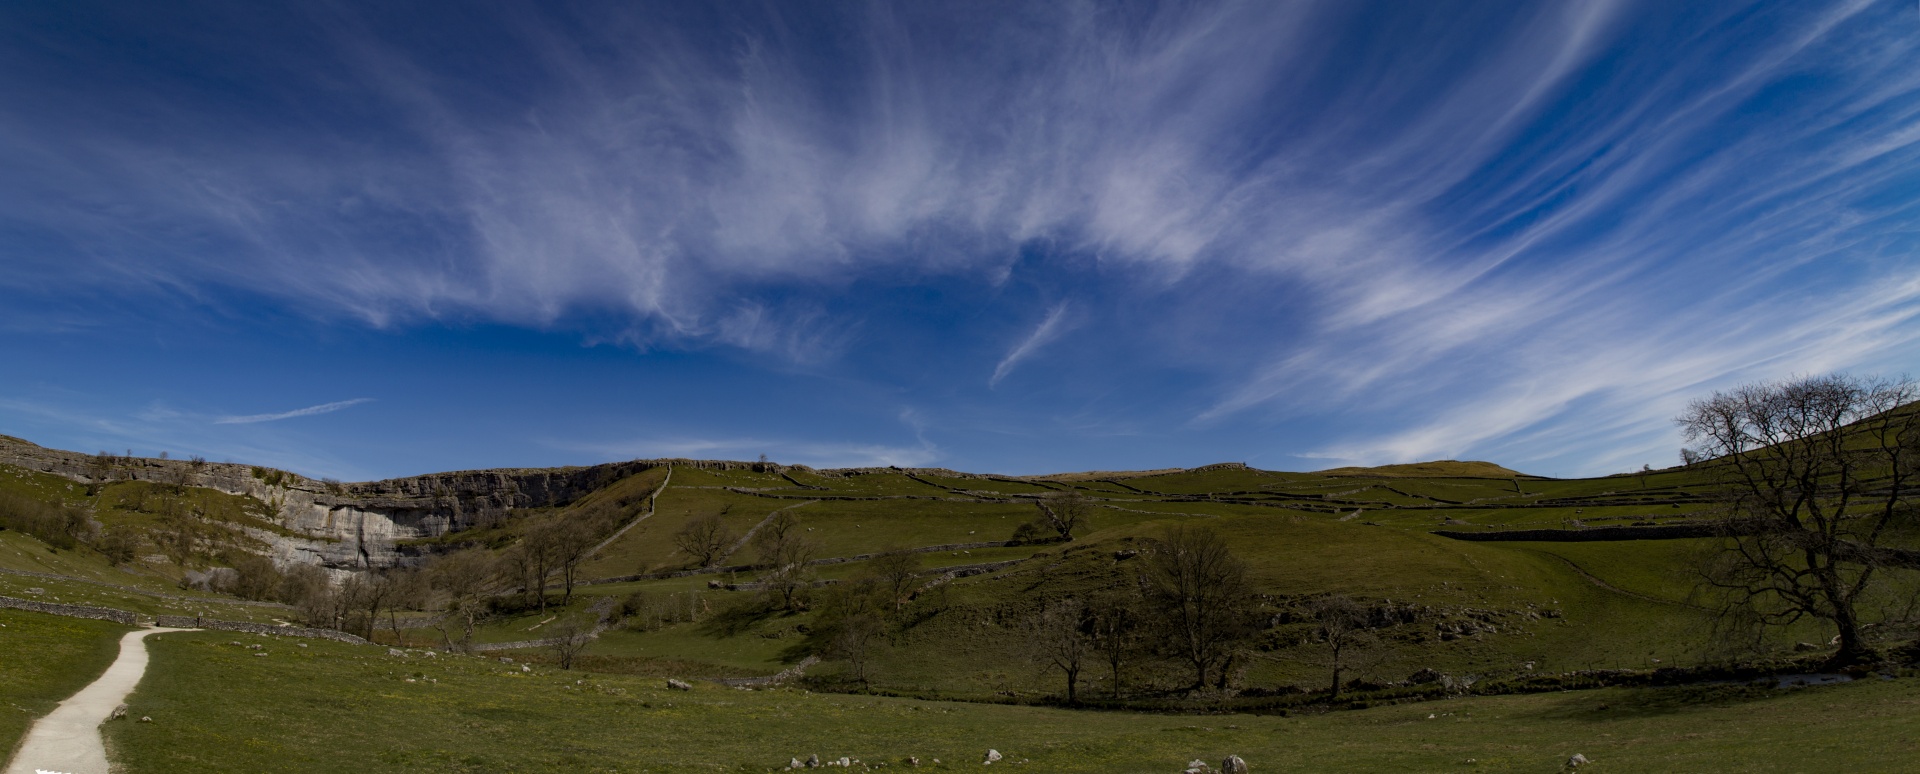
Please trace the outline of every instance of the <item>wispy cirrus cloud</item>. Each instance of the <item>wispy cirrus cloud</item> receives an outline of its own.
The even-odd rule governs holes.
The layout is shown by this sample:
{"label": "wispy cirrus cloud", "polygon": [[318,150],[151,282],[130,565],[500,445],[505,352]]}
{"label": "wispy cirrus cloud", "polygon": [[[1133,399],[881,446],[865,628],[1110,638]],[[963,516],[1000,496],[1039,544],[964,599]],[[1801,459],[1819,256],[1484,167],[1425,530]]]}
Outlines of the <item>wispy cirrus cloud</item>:
{"label": "wispy cirrus cloud", "polygon": [[1065,331],[1064,321],[1069,309],[1069,302],[1061,302],[1054,305],[1042,321],[1006,354],[996,366],[988,382],[990,387],[995,386],[1021,363],[1047,344],[1056,339]]}
{"label": "wispy cirrus cloud", "polygon": [[214,420],[213,424],[250,424],[279,421],[289,419],[330,413],[365,403],[372,402],[373,398],[357,398],[327,403],[283,412],[263,414],[222,417]]}
{"label": "wispy cirrus cloud", "polygon": [[[0,191],[1,218],[59,249],[12,254],[0,290],[57,287],[76,272],[126,292],[217,298],[224,292],[259,294],[316,316],[396,329],[478,321],[573,330],[640,348],[721,348],[771,362],[823,364],[845,380],[889,379],[846,362],[871,349],[980,389],[1021,425],[1084,411],[1005,380],[1047,347],[1070,347],[1102,384],[1074,394],[1110,400],[1147,437],[1258,426],[1278,449],[1373,462],[1496,453],[1586,472],[1672,444],[1666,408],[1692,390],[1795,368],[1915,368],[1914,224],[1920,166],[1920,24],[1909,10],[1871,1],[1675,8],[1620,0],[1505,7],[1297,2],[1010,6],[990,15],[938,3],[729,14],[723,22],[635,5],[490,9],[450,33],[486,40],[490,63],[417,46],[403,20],[370,9],[299,17],[300,46],[263,36],[230,35],[215,60],[278,75],[269,82],[230,72],[245,100],[192,79],[121,93],[115,71],[33,83],[0,74],[0,94],[23,107],[0,116],[0,159],[21,183]],[[934,343],[897,339],[920,318],[878,301],[898,291],[971,285],[1013,290],[928,311]],[[1028,319],[1036,299],[1066,298],[1016,341],[957,352],[941,342],[1004,341],[989,320]],[[924,459],[930,446],[819,446],[820,459]],[[1307,438],[1281,432],[1306,415],[1343,419]],[[1058,274],[1070,265],[1106,293],[1083,293]],[[1180,389],[1143,375],[1175,362]],[[100,99],[143,121],[102,120]],[[701,447],[662,442],[654,453],[694,456]],[[743,439],[703,454],[750,452]],[[198,45],[155,32],[158,46]]]}

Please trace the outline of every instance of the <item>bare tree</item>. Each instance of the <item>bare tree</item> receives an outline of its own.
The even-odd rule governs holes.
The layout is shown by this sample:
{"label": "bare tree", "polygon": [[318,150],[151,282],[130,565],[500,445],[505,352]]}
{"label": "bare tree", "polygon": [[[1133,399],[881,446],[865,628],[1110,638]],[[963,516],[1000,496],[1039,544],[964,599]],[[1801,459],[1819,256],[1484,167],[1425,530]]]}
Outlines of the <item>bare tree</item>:
{"label": "bare tree", "polygon": [[817,544],[806,536],[791,513],[783,511],[777,514],[755,533],[753,542],[759,554],[762,571],[758,579],[765,584],[766,593],[784,610],[795,610],[798,605],[800,592],[809,586],[811,578],[811,562],[818,550]]}
{"label": "bare tree", "polygon": [[600,530],[595,528],[597,520],[588,518],[575,518],[558,521],[553,525],[552,546],[554,562],[560,574],[563,587],[562,605],[570,604],[572,592],[577,582],[579,570],[597,544]]}
{"label": "bare tree", "polygon": [[1077,704],[1077,690],[1080,674],[1086,661],[1094,656],[1093,641],[1088,632],[1092,625],[1086,605],[1077,599],[1067,598],[1052,602],[1027,621],[1025,629],[1025,642],[1029,656],[1046,669],[1061,671],[1067,682],[1066,699],[1069,704]]}
{"label": "bare tree", "polygon": [[1920,450],[1920,412],[1915,411],[1916,386],[1909,380],[1885,380],[1829,375],[1747,385],[1694,402],[1677,420],[1692,448],[1686,456],[1708,462],[1729,510],[1722,523],[1725,541],[1706,568],[1702,589],[1717,604],[1722,624],[1748,630],[1756,640],[1768,629],[1811,618],[1827,622],[1837,631],[1836,664],[1862,663],[1876,656],[1867,632],[1875,617],[1869,608],[1890,573],[1920,569],[1914,525],[1914,477]]}
{"label": "bare tree", "polygon": [[1095,595],[1089,603],[1089,632],[1092,647],[1109,669],[1113,699],[1121,698],[1125,662],[1135,654],[1141,646],[1145,629],[1145,619],[1141,606],[1142,600],[1137,585],[1126,584]]}
{"label": "bare tree", "polygon": [[892,548],[874,557],[866,563],[865,574],[877,582],[896,611],[905,605],[918,582],[917,576],[921,566],[920,553],[905,549]]}
{"label": "bare tree", "polygon": [[471,641],[477,623],[486,612],[486,600],[499,591],[501,565],[494,555],[483,549],[467,549],[437,558],[428,568],[432,586],[447,595],[446,612],[461,624],[463,635],[458,644],[463,648]]}
{"label": "bare tree", "polygon": [[1252,597],[1245,563],[1233,556],[1224,539],[1211,528],[1183,523],[1169,527],[1148,557],[1144,571],[1148,588],[1164,615],[1171,649],[1182,656],[1195,669],[1195,688],[1206,688],[1209,676],[1217,673],[1223,686],[1228,677],[1228,667],[1240,640],[1249,633],[1248,619]]}
{"label": "bare tree", "polygon": [[1072,540],[1074,532],[1086,526],[1093,508],[1092,503],[1078,490],[1069,489],[1050,492],[1040,499],[1037,504],[1045,524],[1065,540]]}
{"label": "bare tree", "polygon": [[832,588],[827,594],[816,621],[824,636],[826,655],[846,660],[855,679],[867,683],[874,645],[885,634],[891,610],[886,603],[884,587],[875,579],[868,576]]}
{"label": "bare tree", "polygon": [[392,604],[400,590],[396,577],[385,571],[364,571],[350,576],[341,586],[340,593],[344,600],[344,607],[353,614],[353,621],[366,639],[373,640],[379,612]]}
{"label": "bare tree", "polygon": [[693,557],[699,567],[711,566],[724,551],[736,541],[737,537],[718,514],[710,514],[690,521],[673,536],[673,542],[681,550]]}
{"label": "bare tree", "polygon": [[1369,620],[1368,611],[1347,595],[1333,594],[1314,599],[1309,605],[1315,628],[1316,639],[1326,647],[1331,675],[1330,698],[1338,698],[1343,682],[1342,677],[1377,640],[1368,627]]}
{"label": "bare tree", "polygon": [[541,612],[545,612],[548,602],[546,591],[551,576],[560,556],[561,540],[557,521],[539,521],[529,525],[521,540],[505,553],[505,561],[516,570],[530,602],[534,602]]}
{"label": "bare tree", "polygon": [[570,670],[579,654],[593,641],[595,625],[588,620],[575,616],[568,616],[557,622],[548,630],[550,634],[546,641],[546,648],[553,653],[561,669]]}

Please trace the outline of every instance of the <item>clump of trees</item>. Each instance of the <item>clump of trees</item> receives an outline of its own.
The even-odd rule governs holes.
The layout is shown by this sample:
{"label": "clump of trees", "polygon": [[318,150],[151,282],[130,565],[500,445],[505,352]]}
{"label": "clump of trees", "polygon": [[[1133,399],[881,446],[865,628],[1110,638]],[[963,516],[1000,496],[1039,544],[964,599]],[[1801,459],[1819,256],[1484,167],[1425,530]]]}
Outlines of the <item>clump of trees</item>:
{"label": "clump of trees", "polygon": [[0,492],[0,529],[12,529],[32,536],[57,549],[69,550],[92,537],[94,529],[88,512],[76,506],[46,502],[13,493]]}
{"label": "clump of trees", "polygon": [[1916,524],[1915,477],[1920,471],[1920,396],[1913,381],[1829,375],[1750,384],[1695,401],[1676,420],[1690,445],[1681,456],[1693,466],[1703,466],[1714,478],[1726,507],[1720,530],[1724,537],[1703,570],[1702,597],[1718,611],[1722,632],[1757,644],[1766,632],[1809,619],[1825,622],[1837,638],[1836,666],[1875,660],[1874,630],[1914,618],[1913,572],[1920,569],[1920,524]]}
{"label": "clump of trees", "polygon": [[905,609],[920,585],[917,575],[920,565],[919,553],[897,548],[883,552],[867,562],[860,572],[848,581],[829,587],[821,594],[810,636],[814,649],[828,657],[846,661],[853,679],[863,683],[868,681],[873,653],[890,635],[907,626]]}

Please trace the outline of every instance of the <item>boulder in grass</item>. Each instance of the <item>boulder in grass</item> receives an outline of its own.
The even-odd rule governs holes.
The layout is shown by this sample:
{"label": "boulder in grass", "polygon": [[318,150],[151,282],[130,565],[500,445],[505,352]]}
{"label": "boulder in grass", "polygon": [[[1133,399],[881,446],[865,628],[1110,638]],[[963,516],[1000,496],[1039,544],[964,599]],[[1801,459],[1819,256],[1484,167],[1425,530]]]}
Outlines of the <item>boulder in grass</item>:
{"label": "boulder in grass", "polygon": [[1576,753],[1567,760],[1565,768],[1569,770],[1577,769],[1590,763],[1590,760],[1582,754]]}
{"label": "boulder in grass", "polygon": [[694,688],[690,683],[673,678],[668,678],[667,685],[671,690],[690,691]]}
{"label": "boulder in grass", "polygon": [[1229,755],[1222,762],[1221,770],[1222,774],[1248,774],[1250,769],[1246,762],[1237,755]]}
{"label": "boulder in grass", "polygon": [[989,765],[995,762],[1002,760],[1003,756],[999,751],[990,748],[987,752],[983,761],[983,765]]}

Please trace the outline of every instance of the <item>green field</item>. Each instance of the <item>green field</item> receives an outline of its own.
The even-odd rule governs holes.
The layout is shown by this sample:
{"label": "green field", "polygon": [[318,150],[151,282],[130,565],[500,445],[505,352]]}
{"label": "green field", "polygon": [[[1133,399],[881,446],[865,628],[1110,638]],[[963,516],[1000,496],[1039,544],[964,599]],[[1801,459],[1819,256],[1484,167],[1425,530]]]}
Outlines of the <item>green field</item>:
{"label": "green field", "polygon": [[[1595,761],[1582,771],[1794,772],[1809,771],[1901,771],[1920,750],[1920,698],[1909,678],[1784,691],[1731,686],[1602,690],[1461,699],[1288,717],[1243,714],[1165,715],[1085,711],[811,693],[790,689],[747,691],[699,683],[692,692],[667,691],[661,677],[533,670],[473,656],[395,657],[380,648],[200,632],[151,639],[153,667],[130,701],[133,715],[154,717],[154,723],[108,723],[111,750],[133,772],[553,771],[557,772],[770,771],[810,754],[897,766],[916,755],[924,768],[976,768],[989,747],[1037,772],[1171,772],[1193,759],[1241,755],[1259,771],[1555,771],[1574,752]],[[263,657],[228,642],[265,643]]]}

